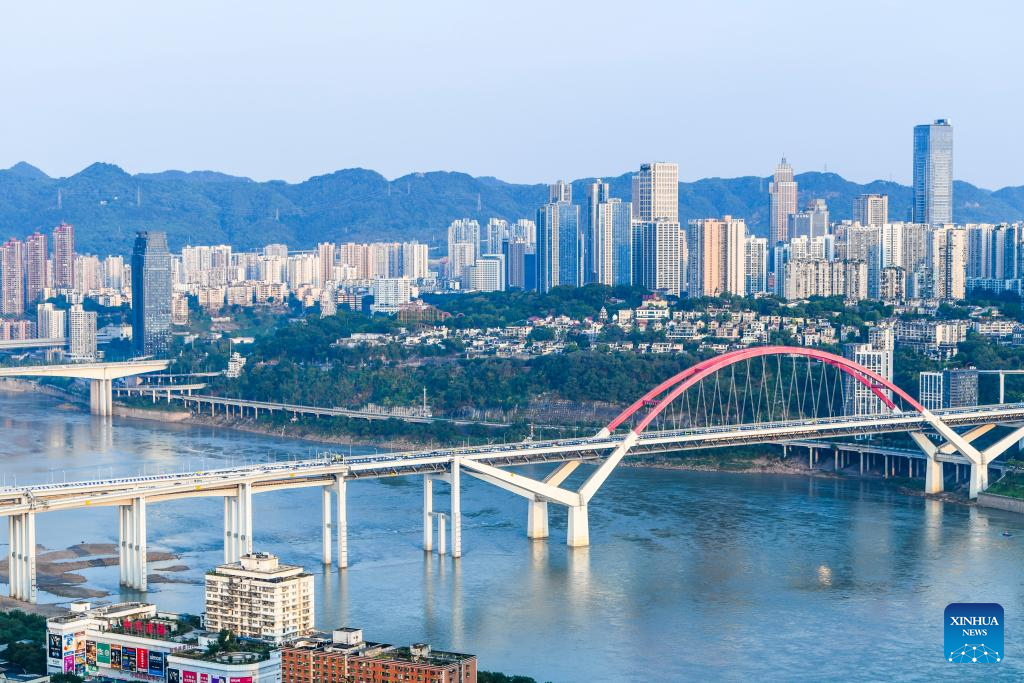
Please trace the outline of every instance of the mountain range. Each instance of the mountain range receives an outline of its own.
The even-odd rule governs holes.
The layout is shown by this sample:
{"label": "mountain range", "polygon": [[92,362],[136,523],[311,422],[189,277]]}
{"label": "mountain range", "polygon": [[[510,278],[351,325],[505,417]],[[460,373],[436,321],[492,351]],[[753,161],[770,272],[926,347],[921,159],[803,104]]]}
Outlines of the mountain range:
{"label": "mountain range", "polygon": [[[322,242],[418,240],[436,246],[445,245],[447,225],[455,218],[472,217],[484,224],[489,217],[532,218],[548,196],[545,184],[517,184],[455,172],[414,173],[390,181],[375,171],[358,168],[341,170],[294,184],[276,180],[261,182],[211,171],[176,171],[130,174],[114,164],[96,163],[69,177],[53,178],[25,161],[0,172],[0,238],[23,237],[37,229],[46,232],[62,221],[75,224],[77,249],[81,253],[129,253],[136,229],[166,230],[172,251],[188,244],[230,244],[237,249],[252,249],[280,241],[295,249],[309,249]],[[734,178],[710,178],[680,184],[680,214],[682,219],[730,215],[746,218],[749,230],[762,236],[768,231],[768,178],[747,176]],[[890,220],[909,220],[912,192],[908,186],[880,180],[865,184],[851,182],[834,173],[810,172],[797,175],[801,208],[812,198],[825,198],[835,221],[851,217],[853,198],[864,192],[889,194]],[[954,187],[954,217],[957,222],[998,222],[1024,220],[1024,185],[991,191],[958,180]],[[631,172],[608,178],[611,194],[628,200],[631,192]],[[582,204],[591,178],[573,181],[574,200]]]}

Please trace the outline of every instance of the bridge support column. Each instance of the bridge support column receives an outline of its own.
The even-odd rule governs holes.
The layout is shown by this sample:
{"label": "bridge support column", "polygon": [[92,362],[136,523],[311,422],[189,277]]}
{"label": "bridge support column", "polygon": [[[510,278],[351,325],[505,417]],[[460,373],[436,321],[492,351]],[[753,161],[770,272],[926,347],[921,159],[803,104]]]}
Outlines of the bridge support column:
{"label": "bridge support column", "polygon": [[989,482],[988,463],[982,464],[972,463],[970,467],[969,498],[973,499],[977,498],[978,494],[988,488]]}
{"label": "bridge support column", "polygon": [[528,510],[527,537],[531,539],[545,539],[549,537],[548,521],[549,522],[547,501],[535,499],[528,501]]}
{"label": "bridge support column", "polygon": [[432,514],[438,519],[438,555],[443,556],[447,553],[446,542],[447,538],[446,525],[446,513],[436,512]]}
{"label": "bridge support column", "polygon": [[454,458],[451,464],[450,481],[450,499],[452,548],[451,549],[453,558],[461,558],[461,502],[460,479],[460,461]]}
{"label": "bridge support column", "polygon": [[944,489],[944,474],[943,463],[932,456],[929,456],[925,463],[925,493],[941,493]]}
{"label": "bridge support column", "polygon": [[119,518],[120,540],[119,553],[120,585],[142,591],[147,590],[148,584],[147,555],[146,500],[142,497],[137,497],[129,505],[119,505]]}
{"label": "bridge support column", "polygon": [[347,486],[346,481],[342,475],[335,475],[335,481],[334,486],[336,499],[337,513],[337,520],[336,524],[337,536],[338,565],[341,570],[348,567],[347,519]]}
{"label": "bridge support column", "polygon": [[90,410],[92,414],[100,416],[108,416],[112,414],[112,380],[99,378],[90,380]]}
{"label": "bridge support column", "polygon": [[423,550],[430,553],[433,549],[433,510],[432,506],[433,492],[433,479],[431,475],[425,474],[423,480]]}
{"label": "bridge support column", "polygon": [[35,517],[33,512],[8,516],[9,536],[9,559],[8,568],[10,597],[34,604],[37,600],[36,566]]}
{"label": "bridge support column", "polygon": [[331,490],[330,486],[324,486],[322,489],[322,563],[328,567],[332,561],[332,555]]}
{"label": "bridge support column", "polygon": [[236,496],[225,496],[225,544],[224,553],[225,563],[231,563],[239,561],[241,555],[251,553],[253,548],[252,531],[252,489],[250,483],[238,484]]}
{"label": "bridge support column", "polygon": [[586,503],[568,507],[567,545],[571,547],[589,546],[588,512]]}

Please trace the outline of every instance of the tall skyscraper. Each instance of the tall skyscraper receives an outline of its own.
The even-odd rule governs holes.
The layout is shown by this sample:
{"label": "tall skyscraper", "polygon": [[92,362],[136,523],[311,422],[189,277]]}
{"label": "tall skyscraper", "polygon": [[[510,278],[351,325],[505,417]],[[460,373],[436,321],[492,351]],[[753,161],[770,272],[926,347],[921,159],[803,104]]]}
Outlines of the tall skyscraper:
{"label": "tall skyscraper", "polygon": [[473,266],[481,253],[479,223],[475,220],[465,218],[452,221],[448,229],[448,276],[453,279],[457,279],[463,287],[469,287],[469,268]]}
{"label": "tall skyscraper", "polygon": [[80,303],[71,306],[69,313],[69,347],[71,360],[76,361],[92,362],[96,360],[97,354],[96,324],[97,314],[93,311],[85,311]]}
{"label": "tall skyscraper", "polygon": [[132,297],[133,343],[138,354],[163,356],[169,352],[171,343],[171,308],[172,290],[171,255],[168,250],[165,233],[140,231],[136,237],[132,258]]}
{"label": "tall skyscraper", "polygon": [[913,164],[913,222],[936,226],[953,223],[953,128],[947,119],[937,119],[934,123],[915,126],[914,131]]}
{"label": "tall skyscraper", "polygon": [[633,265],[632,250],[633,246],[631,218],[632,212],[631,202],[622,202],[619,198],[607,198],[596,205],[596,214],[594,248],[594,259],[596,263],[595,282],[611,286],[632,284]]}
{"label": "tall skyscraper", "polygon": [[609,185],[598,178],[588,189],[587,217],[589,229],[586,236],[585,245],[585,252],[588,263],[586,277],[586,282],[593,282],[600,281],[598,275],[600,268],[599,259],[603,257],[599,252],[601,248],[599,244],[599,205],[609,199]]}
{"label": "tall skyscraper", "polygon": [[58,289],[73,289],[75,280],[74,265],[75,248],[74,243],[74,228],[71,224],[62,223],[53,229],[53,286]]}
{"label": "tall skyscraper", "polygon": [[686,236],[686,245],[688,252],[688,292],[690,296],[717,296],[728,293],[741,296],[745,294],[746,227],[743,220],[726,216],[722,219],[697,219],[689,221]]}
{"label": "tall skyscraper", "polygon": [[41,298],[44,290],[47,286],[48,257],[47,240],[45,235],[37,231],[26,238],[26,304],[36,304]]}
{"label": "tall skyscraper", "polygon": [[879,227],[888,223],[888,196],[883,194],[862,194],[854,200],[853,213],[853,220],[866,226]]}
{"label": "tall skyscraper", "polygon": [[58,309],[51,303],[43,303],[37,305],[37,337],[44,339],[60,339],[67,337],[67,330],[66,313],[63,309]]}
{"label": "tall skyscraper", "polygon": [[744,274],[745,280],[744,289],[747,294],[755,294],[767,291],[768,249],[768,239],[750,236],[746,239],[744,247]]}
{"label": "tall skyscraper", "polygon": [[654,162],[641,165],[639,172],[632,177],[632,203],[633,219],[644,222],[661,220],[679,222],[678,204],[679,196],[679,165],[671,162]]}
{"label": "tall skyscraper", "polygon": [[334,281],[335,251],[336,253],[335,244],[327,242],[318,244],[317,251],[319,262],[319,276],[317,284],[321,287],[327,287],[328,282]]}
{"label": "tall skyscraper", "polygon": [[686,261],[686,243],[678,222],[667,220],[653,220],[651,221],[633,221],[633,229],[635,238],[634,245],[639,244],[640,261],[639,266],[639,283],[648,290],[679,296],[684,286],[683,278],[685,269],[683,265]]}
{"label": "tall skyscraper", "polygon": [[780,164],[776,167],[772,181],[769,186],[770,200],[770,246],[774,247],[778,242],[787,242],[789,238],[789,216],[797,212],[797,198],[798,190],[792,168],[783,156]]}
{"label": "tall skyscraper", "polygon": [[24,263],[24,243],[11,237],[9,240],[0,246],[0,314],[20,316],[24,314],[25,310]]}
{"label": "tall skyscraper", "polygon": [[581,230],[579,207],[571,203],[571,186],[560,181],[550,186],[550,201],[538,210],[537,219],[537,274],[539,291],[546,292],[557,286],[580,286],[584,284],[583,235]]}
{"label": "tall skyscraper", "polygon": [[967,241],[967,231],[961,228],[933,228],[928,241],[927,261],[931,279],[931,297],[942,300],[963,300],[966,295]]}
{"label": "tall skyscraper", "polygon": [[491,218],[488,222],[485,233],[481,242],[481,255],[485,254],[490,255],[502,255],[502,245],[509,235],[509,226],[506,220],[498,218]]}
{"label": "tall skyscraper", "polygon": [[803,236],[810,238],[820,237],[830,234],[829,210],[826,201],[820,198],[816,198],[809,201],[806,210],[789,215],[789,227],[788,234],[790,239]]}

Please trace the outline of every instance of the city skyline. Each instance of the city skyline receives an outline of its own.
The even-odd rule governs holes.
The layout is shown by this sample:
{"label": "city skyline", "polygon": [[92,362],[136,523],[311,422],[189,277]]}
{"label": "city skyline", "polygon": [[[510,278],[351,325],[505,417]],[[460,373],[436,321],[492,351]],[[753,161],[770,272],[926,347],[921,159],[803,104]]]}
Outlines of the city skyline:
{"label": "city skyline", "polygon": [[[1024,183],[1016,161],[1024,152],[1024,140],[1015,131],[1013,91],[998,87],[1014,81],[1016,6],[1007,5],[1001,21],[992,22],[972,8],[949,2],[929,13],[869,2],[823,10],[808,2],[780,14],[754,4],[737,13],[726,6],[695,7],[656,3],[647,13],[657,24],[607,11],[574,12],[571,7],[541,7],[528,4],[505,9],[498,20],[490,10],[462,3],[385,12],[379,8],[314,4],[301,13],[265,6],[246,14],[197,3],[142,9],[116,2],[51,12],[43,5],[5,9],[7,33],[0,55],[18,67],[0,76],[10,106],[0,113],[0,124],[18,132],[0,152],[0,167],[26,160],[56,175],[66,175],[98,159],[115,160],[136,171],[154,172],[167,168],[212,169],[256,178],[296,180],[347,167],[378,167],[388,178],[433,168],[520,181],[603,175],[658,157],[679,159],[682,179],[755,175],[785,154],[796,166],[809,169],[835,168],[856,181],[891,178],[909,184],[911,175],[903,160],[910,148],[899,122],[951,119],[959,133],[958,176],[990,189]],[[556,95],[558,113],[528,104],[555,62],[574,77],[581,92],[597,92],[605,82],[622,79],[640,88],[657,88],[664,63],[684,64],[661,103],[667,115],[653,118],[627,100],[606,104],[603,117],[586,116],[586,98],[570,99],[571,88]],[[593,53],[592,37],[614,29],[622,46],[650,43],[650,25],[675,27],[671,40],[655,39],[653,49]],[[842,35],[869,36],[886,50],[860,51],[855,65],[835,40]],[[819,106],[759,105],[776,92],[799,93],[813,87]],[[534,34],[531,50],[475,49],[469,60],[465,46],[484,34],[491,45],[515,45]],[[912,47],[917,37],[948,35],[954,25],[963,40],[936,40],[926,54]],[[736,108],[694,108],[691,103],[715,97],[754,103]],[[190,51],[163,49],[160,37],[167,32],[189,36]],[[94,74],[115,74],[121,88],[96,88]],[[998,89],[1012,97],[996,108],[983,94]],[[961,49],[964,40],[985,42],[985,53]],[[722,34],[733,37],[728,55],[719,50]],[[45,37],[33,28],[47,25]]]}

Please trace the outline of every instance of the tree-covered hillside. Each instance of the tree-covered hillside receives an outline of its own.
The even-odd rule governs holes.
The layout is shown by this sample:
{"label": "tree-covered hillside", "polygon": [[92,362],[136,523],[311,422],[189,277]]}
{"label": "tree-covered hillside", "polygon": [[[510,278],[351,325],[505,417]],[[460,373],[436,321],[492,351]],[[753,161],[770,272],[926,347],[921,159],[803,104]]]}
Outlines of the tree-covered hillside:
{"label": "tree-covered hillside", "polygon": [[[0,172],[0,238],[24,236],[37,229],[47,231],[62,220],[74,223],[80,252],[128,253],[136,229],[166,230],[172,250],[187,244],[227,243],[244,250],[280,240],[295,248],[310,248],[320,241],[420,240],[439,248],[433,255],[443,254],[447,226],[453,218],[468,216],[483,222],[493,216],[514,219],[533,216],[548,194],[544,184],[510,184],[497,179],[450,172],[415,173],[390,181],[372,170],[346,169],[293,184],[280,181],[260,182],[210,171],[131,174],[112,164],[95,163],[71,177],[54,179],[25,162]],[[766,233],[768,211],[767,178],[712,178],[681,184],[680,207],[682,220],[729,214],[745,218],[754,233]],[[799,173],[801,207],[812,197],[825,197],[835,219],[850,218],[853,198],[863,192],[882,192],[890,195],[890,216],[895,221],[909,218],[910,188],[885,180],[859,185],[832,173]],[[960,222],[1021,220],[1024,216],[1024,188],[1012,187],[993,192],[957,181],[955,217]],[[614,196],[630,199],[631,172],[607,179]],[[573,194],[582,205],[592,178],[573,181]]]}

